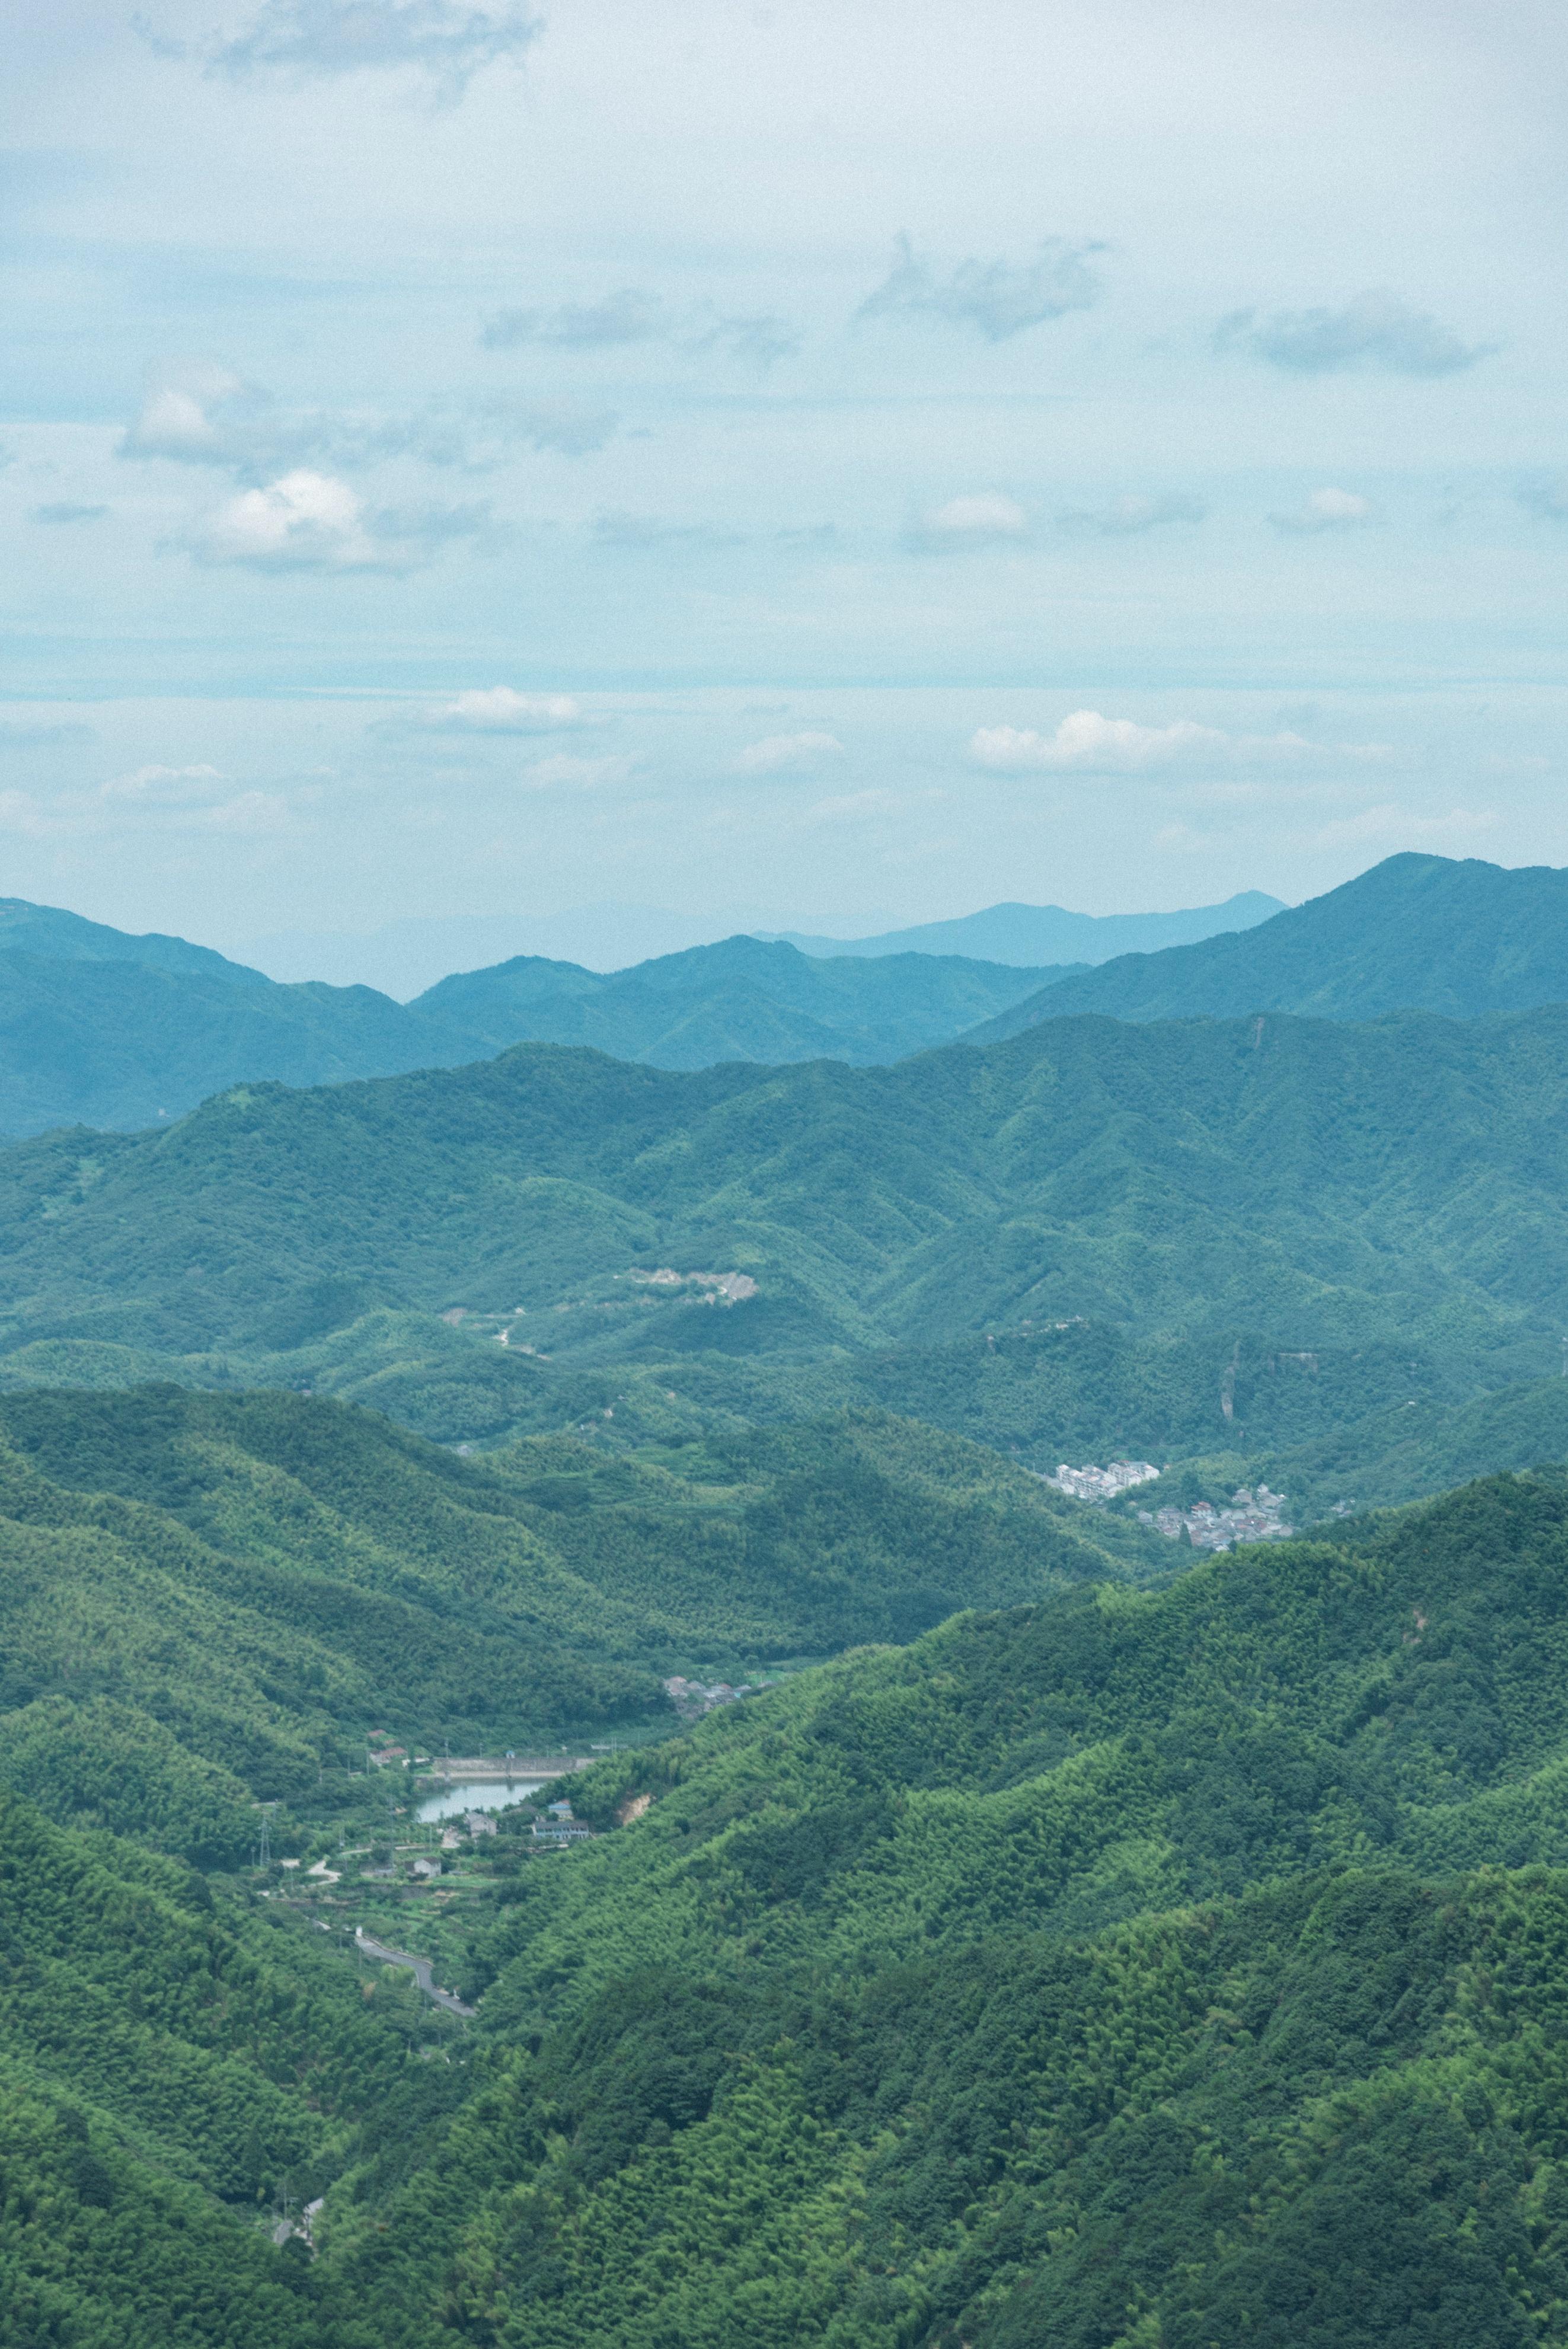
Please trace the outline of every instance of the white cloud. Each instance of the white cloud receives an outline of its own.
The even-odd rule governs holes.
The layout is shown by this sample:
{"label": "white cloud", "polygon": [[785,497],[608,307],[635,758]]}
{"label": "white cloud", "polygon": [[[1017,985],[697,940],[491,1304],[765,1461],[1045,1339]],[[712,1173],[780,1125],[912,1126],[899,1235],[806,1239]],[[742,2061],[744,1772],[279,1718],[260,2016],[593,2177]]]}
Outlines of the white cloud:
{"label": "white cloud", "polygon": [[907,235],[896,239],[894,263],[887,277],[859,307],[859,319],[923,314],[973,328],[995,343],[1069,312],[1088,308],[1098,296],[1100,282],[1086,264],[1102,246],[1093,243],[1073,244],[1058,237],[1045,240],[1029,261],[1022,264],[965,259],[943,278],[915,254]]}
{"label": "white cloud", "polygon": [[405,572],[429,561],[440,545],[455,538],[492,539],[497,532],[487,507],[368,511],[359,494],[340,479],[299,467],[266,487],[245,490],[196,524],[182,542],[197,561],[212,565],[236,565],[273,572]]}
{"label": "white cloud", "polygon": [[506,686],[461,691],[452,701],[428,711],[417,723],[428,730],[454,730],[508,735],[543,734],[575,728],[583,722],[582,708],[573,697],[558,694],[526,694]]}
{"label": "white cloud", "polygon": [[178,370],[151,382],[138,415],[119,443],[122,456],[165,458],[177,462],[226,462],[230,438],[215,419],[211,410],[245,398],[247,388],[239,377],[213,365]]}
{"label": "white cloud", "polygon": [[804,731],[768,737],[749,745],[738,753],[733,764],[738,771],[755,774],[810,771],[821,765],[823,761],[844,756],[843,746],[833,735],[822,732]]}
{"label": "white cloud", "polygon": [[268,487],[243,491],[200,524],[190,539],[191,549],[202,562],[271,569],[321,569],[337,571],[391,567],[395,557],[366,528],[363,500],[343,481],[302,468],[288,473]]}
{"label": "white cloud", "polygon": [[969,743],[970,754],[979,765],[1002,772],[1137,773],[1238,761],[1295,760],[1313,748],[1297,734],[1284,732],[1271,736],[1237,736],[1186,719],[1156,728],[1085,709],[1066,716],[1052,734],[1003,726],[978,729]]}
{"label": "white cloud", "polygon": [[960,549],[1021,541],[1028,535],[1028,519],[1023,508],[1013,499],[994,492],[956,496],[922,517],[913,535],[916,543],[926,550]]}
{"label": "white cloud", "polygon": [[1274,528],[1284,534],[1320,534],[1361,527],[1377,519],[1373,502],[1360,494],[1335,487],[1325,487],[1309,494],[1299,508],[1288,512],[1275,512],[1269,517]]}
{"label": "white cloud", "polygon": [[558,752],[531,763],[524,771],[522,779],[527,787],[539,790],[589,790],[630,779],[634,764],[629,757],[616,755],[591,758]]}

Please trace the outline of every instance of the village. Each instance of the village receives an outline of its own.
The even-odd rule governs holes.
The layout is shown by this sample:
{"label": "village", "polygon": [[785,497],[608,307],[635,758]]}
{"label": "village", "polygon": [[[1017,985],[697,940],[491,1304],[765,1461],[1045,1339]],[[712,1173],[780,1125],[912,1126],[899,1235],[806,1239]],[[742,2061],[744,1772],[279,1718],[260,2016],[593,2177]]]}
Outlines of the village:
{"label": "village", "polygon": [[[1229,1506],[1220,1507],[1202,1500],[1184,1509],[1170,1504],[1157,1511],[1137,1510],[1138,1520],[1172,1540],[1185,1539],[1194,1548],[1220,1553],[1236,1543],[1292,1538],[1296,1528],[1283,1518],[1286,1497],[1260,1482],[1255,1488],[1239,1487],[1232,1495]],[[1117,1460],[1103,1468],[1093,1464],[1075,1468],[1064,1463],[1042,1481],[1074,1498],[1089,1503],[1103,1503],[1159,1478],[1162,1471],[1147,1461]]]}

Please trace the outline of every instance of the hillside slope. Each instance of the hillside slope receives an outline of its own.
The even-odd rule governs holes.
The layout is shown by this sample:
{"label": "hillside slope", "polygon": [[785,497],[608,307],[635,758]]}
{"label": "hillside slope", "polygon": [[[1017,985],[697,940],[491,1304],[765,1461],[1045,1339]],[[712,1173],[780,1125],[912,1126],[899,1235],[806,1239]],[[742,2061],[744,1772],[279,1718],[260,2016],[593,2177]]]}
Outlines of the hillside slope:
{"label": "hillside slope", "polygon": [[1039,994],[978,1030],[973,1041],[995,1041],[1040,1019],[1091,1013],[1134,1020],[1236,1017],[1270,1010],[1357,1020],[1407,1008],[1462,1019],[1568,1000],[1568,872],[1545,866],[1513,869],[1409,853],[1395,855],[1340,887],[1235,936],[1212,937],[1157,954],[1130,954]]}
{"label": "hillside slope", "polygon": [[540,1355],[587,1362],[673,1358],[695,1350],[792,1357],[1103,1318],[1135,1332],[1225,1329],[1288,1350],[1436,1341],[1473,1371],[1501,1349],[1501,1379],[1555,1368],[1568,1312],[1568,1008],[1493,1021],[1448,1023],[1415,1014],[1363,1026],[1289,1019],[1165,1026],[1053,1020],[986,1054],[957,1047],[884,1069],[731,1067],[678,1075],[546,1047],[521,1047],[489,1064],[315,1091],[237,1088],[169,1130],[134,1137],[55,1135],[0,1154],[0,1332],[6,1352],[109,1343],[156,1359],[222,1354],[206,1375],[240,1376],[242,1360],[324,1336],[380,1304],[467,1317],[521,1383],[538,1378]]}
{"label": "hillside slope", "polygon": [[1147,1573],[1160,1548],[1134,1528],[1094,1527],[1036,1479],[965,1442],[872,1414],[642,1457],[603,1459],[581,1444],[553,1439],[470,1462],[336,1403],[280,1393],[217,1396],[166,1387],[101,1395],[45,1391],[5,1397],[0,1412],[0,1776],[58,1815],[139,1834],[205,1864],[230,1863],[253,1839],[254,1799],[296,1800],[360,1756],[367,1730],[392,1727],[410,1744],[449,1736],[459,1751],[545,1750],[615,1724],[669,1717],[658,1675],[695,1665],[727,1672],[744,1660],[821,1655],[869,1640],[907,1640],[965,1605],[1007,1603],[1073,1583]]}
{"label": "hillside slope", "polygon": [[1568,2330],[1567,2077],[1557,2025],[1568,1986],[1568,1679],[1563,1638],[1568,1493],[1553,1481],[1500,1479],[1328,1544],[1237,1552],[1150,1594],[1092,1593],[950,1623],[903,1652],[845,1658],[661,1748],[608,1761],[573,1787],[601,1837],[563,1864],[526,1865],[469,1961],[493,2064],[412,2177],[369,2173],[327,2199],[325,2267],[408,2349],[482,2337],[512,2349],[821,2340],[857,2349],[1267,2344],[1270,2349],[1517,2349]]}

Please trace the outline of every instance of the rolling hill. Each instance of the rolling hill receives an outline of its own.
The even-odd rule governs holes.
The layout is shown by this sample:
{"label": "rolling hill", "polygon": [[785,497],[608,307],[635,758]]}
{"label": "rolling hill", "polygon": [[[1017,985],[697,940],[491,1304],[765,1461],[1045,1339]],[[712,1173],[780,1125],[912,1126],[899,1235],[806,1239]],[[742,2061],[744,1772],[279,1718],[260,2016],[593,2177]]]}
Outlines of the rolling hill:
{"label": "rolling hill", "polygon": [[1038,1020],[1092,1012],[1130,1020],[1239,1017],[1270,1010],[1355,1020],[1409,1008],[1465,1019],[1568,1000],[1568,872],[1545,866],[1507,870],[1483,862],[1406,854],[1392,857],[1340,887],[1237,935],[1212,937],[1157,953],[1127,954],[1026,1000],[977,1030],[975,1041],[995,1041]]}
{"label": "rolling hill", "polygon": [[239,1087],[171,1127],[136,1136],[50,1135],[0,1154],[0,1383],[129,1384],[165,1376],[201,1385],[303,1384],[357,1397],[452,1443],[626,1410],[655,1433],[872,1402],[1024,1450],[1037,1466],[1127,1446],[1179,1454],[1315,1442],[1416,1394],[1446,1408],[1558,1370],[1568,1312],[1567,1009],[1477,1021],[1404,1015],[1365,1025],[1283,1018],[1163,1026],[1051,1020],[987,1052],[954,1046],[886,1068],[806,1067],[670,1072],[531,1045],[477,1066],[304,1092]]}
{"label": "rolling hill", "polygon": [[469,1460],[335,1402],[277,1392],[215,1396],[167,1386],[106,1394],[32,1391],[0,1402],[0,1777],[61,1818],[136,1834],[204,1865],[231,1864],[253,1839],[255,1800],[300,1799],[360,1757],[368,1729],[392,1727],[412,1745],[447,1736],[461,1750],[542,1750],[618,1726],[670,1719],[660,1675],[835,1651],[867,1640],[908,1640],[965,1606],[1006,1604],[1084,1580],[1136,1578],[1164,1564],[1160,1545],[1136,1527],[1094,1524],[1033,1477],[978,1446],[873,1413],[615,1459],[560,1437]]}

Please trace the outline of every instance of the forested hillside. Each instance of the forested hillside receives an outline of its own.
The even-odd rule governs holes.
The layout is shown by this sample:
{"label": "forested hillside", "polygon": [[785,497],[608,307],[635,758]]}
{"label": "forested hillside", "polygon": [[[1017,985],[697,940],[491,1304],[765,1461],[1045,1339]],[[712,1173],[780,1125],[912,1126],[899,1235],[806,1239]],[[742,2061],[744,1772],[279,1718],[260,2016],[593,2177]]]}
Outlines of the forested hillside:
{"label": "forested hillside", "polygon": [[976,1041],[995,1041],[1040,1019],[1089,1013],[1136,1020],[1237,1017],[1271,1010],[1357,1020],[1409,1008],[1465,1018],[1568,1001],[1568,872],[1544,866],[1513,869],[1408,853],[1388,859],[1344,885],[1237,935],[1215,936],[1158,953],[1130,953],[1031,998],[978,1030]]}
{"label": "forested hillside", "polygon": [[1068,1596],[1023,1611],[959,1618],[903,1652],[845,1659],[658,1748],[604,1764],[573,1791],[603,1835],[568,1862],[529,1865],[469,1961],[490,2081],[384,2202],[334,2193],[323,2263],[406,2344],[485,2338],[517,2348],[820,2339],[859,2349],[958,2344],[1231,2344],[1340,2349],[1393,2341],[1500,2349],[1568,2332],[1560,2009],[1568,1991],[1568,1676],[1563,1669],[1568,1495],[1554,1482],[1501,1479],[1326,1545],[1292,1544],[1199,1565],[1161,1592]]}
{"label": "forested hillside", "polygon": [[56,1814],[141,1835],[207,1865],[233,1865],[254,1838],[254,1800],[296,1800],[359,1760],[370,1729],[466,1751],[545,1750],[632,1723],[673,1723],[659,1675],[837,1651],[864,1640],[908,1640],[965,1606],[1004,1604],[1089,1579],[1140,1577],[1163,1565],[1162,1544],[1134,1527],[1093,1524],[1037,1480],[976,1446],[877,1414],[609,1459],[571,1440],[546,1439],[469,1462],[358,1411],[285,1394],[212,1395],[165,1388],[121,1393],[25,1392],[0,1407],[0,1777]]}
{"label": "forested hillside", "polygon": [[375,2349],[376,2331],[298,2240],[280,2254],[269,2234],[285,2199],[297,2214],[382,2127],[415,2128],[436,2103],[434,2085],[461,2083],[465,2054],[458,2029],[388,1982],[366,1995],[351,1965],[303,1920],[232,1890],[216,1892],[192,1869],[105,1835],[62,1832],[25,1802],[0,1792],[0,2339],[26,2349]]}
{"label": "forested hillside", "polygon": [[959,1046],[884,1069],[733,1067],[682,1075],[535,1046],[480,1066],[314,1092],[236,1088],[170,1130],[132,1137],[57,1134],[0,1154],[0,1379],[9,1383],[300,1383],[367,1401],[450,1444],[566,1425],[604,1410],[672,1411],[664,1432],[869,1402],[1022,1451],[1035,1466],[1130,1445],[1161,1457],[1314,1444],[1413,1398],[1445,1411],[1558,1370],[1568,1305],[1563,1102],[1568,1009],[1470,1023],[1408,1015],[1364,1025],[1282,1019],[1164,1027],[1051,1021],[985,1053]]}

